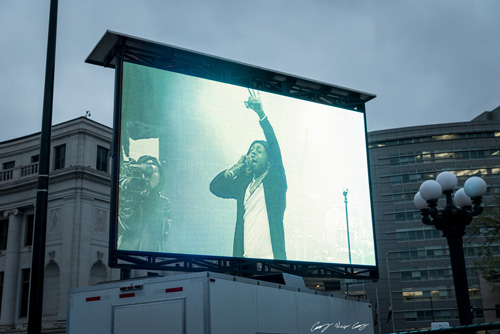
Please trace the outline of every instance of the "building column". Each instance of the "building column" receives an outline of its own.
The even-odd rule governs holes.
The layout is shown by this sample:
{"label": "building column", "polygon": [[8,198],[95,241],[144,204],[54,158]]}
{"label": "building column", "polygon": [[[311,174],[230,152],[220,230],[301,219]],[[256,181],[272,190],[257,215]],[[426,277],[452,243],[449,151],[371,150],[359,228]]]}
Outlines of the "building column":
{"label": "building column", "polygon": [[4,211],[4,216],[9,217],[7,243],[5,265],[3,290],[2,301],[2,306],[0,318],[0,325],[14,325],[16,320],[16,315],[18,310],[16,300],[18,290],[20,286],[20,282],[18,281],[19,275],[20,245],[20,237],[23,214],[17,209]]}

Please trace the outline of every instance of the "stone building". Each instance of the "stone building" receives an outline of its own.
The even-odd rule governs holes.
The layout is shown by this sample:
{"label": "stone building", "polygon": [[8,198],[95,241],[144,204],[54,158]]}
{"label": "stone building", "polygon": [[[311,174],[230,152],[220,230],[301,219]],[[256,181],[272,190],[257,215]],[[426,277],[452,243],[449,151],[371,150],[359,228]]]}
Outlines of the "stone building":
{"label": "stone building", "polygon": [[[53,126],[52,134],[47,223],[44,289],[43,330],[52,333],[65,331],[67,289],[91,285],[101,281],[116,279],[120,277],[119,271],[107,267],[110,184],[110,164],[109,151],[112,135],[112,129],[87,118],[82,117]],[[40,133],[0,142],[0,328],[0,332],[15,332],[26,329],[27,319],[32,244],[40,142]]]}

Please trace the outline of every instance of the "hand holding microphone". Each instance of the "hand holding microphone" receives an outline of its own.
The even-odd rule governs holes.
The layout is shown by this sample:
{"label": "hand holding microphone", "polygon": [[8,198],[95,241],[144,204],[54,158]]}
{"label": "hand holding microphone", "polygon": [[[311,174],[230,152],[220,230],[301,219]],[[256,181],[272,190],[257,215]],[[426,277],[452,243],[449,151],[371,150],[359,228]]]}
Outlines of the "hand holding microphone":
{"label": "hand holding microphone", "polygon": [[243,171],[246,169],[249,157],[247,155],[243,155],[235,165],[225,171],[224,176],[227,178],[229,178],[233,179]]}

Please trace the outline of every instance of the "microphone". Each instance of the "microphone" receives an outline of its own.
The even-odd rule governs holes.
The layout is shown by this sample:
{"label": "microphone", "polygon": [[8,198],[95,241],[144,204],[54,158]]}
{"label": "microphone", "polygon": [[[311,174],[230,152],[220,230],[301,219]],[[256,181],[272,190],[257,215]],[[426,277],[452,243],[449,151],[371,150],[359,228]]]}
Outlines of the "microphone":
{"label": "microphone", "polygon": [[230,168],[225,171],[226,177],[228,176],[233,179],[244,169],[246,168],[246,163],[244,160],[243,162],[235,164]]}

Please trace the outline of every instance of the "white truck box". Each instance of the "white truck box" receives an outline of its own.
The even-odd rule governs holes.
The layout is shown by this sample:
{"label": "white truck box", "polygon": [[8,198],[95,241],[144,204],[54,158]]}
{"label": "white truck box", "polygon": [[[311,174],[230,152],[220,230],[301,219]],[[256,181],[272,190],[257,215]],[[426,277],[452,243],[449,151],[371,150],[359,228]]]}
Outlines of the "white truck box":
{"label": "white truck box", "polygon": [[371,304],[366,302],[346,299],[335,295],[302,288],[296,288],[278,284],[221,274],[204,272],[164,277],[147,278],[107,283],[100,285],[70,290],[68,296],[67,334],[97,334],[102,333],[125,334],[147,333],[200,334],[274,334],[337,333],[348,334],[353,333],[374,334]]}

